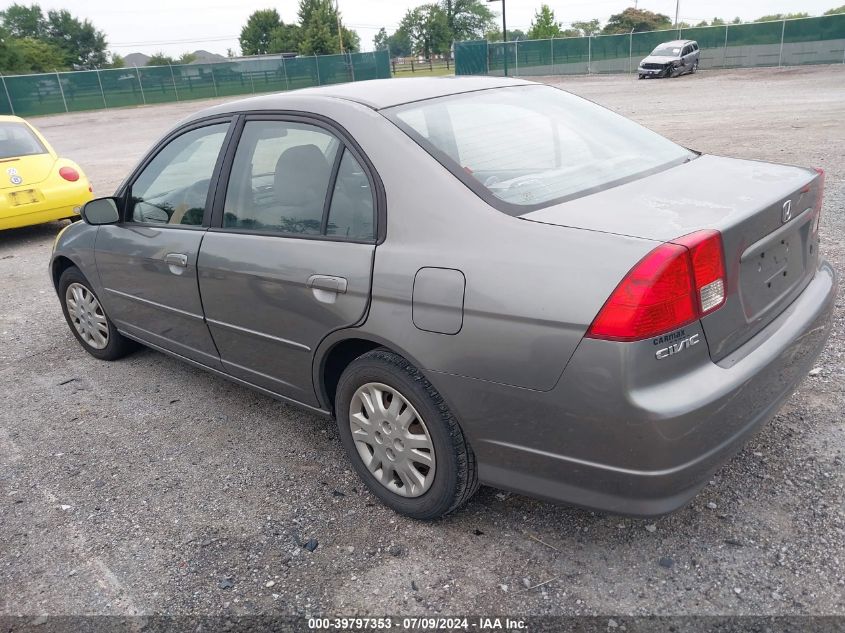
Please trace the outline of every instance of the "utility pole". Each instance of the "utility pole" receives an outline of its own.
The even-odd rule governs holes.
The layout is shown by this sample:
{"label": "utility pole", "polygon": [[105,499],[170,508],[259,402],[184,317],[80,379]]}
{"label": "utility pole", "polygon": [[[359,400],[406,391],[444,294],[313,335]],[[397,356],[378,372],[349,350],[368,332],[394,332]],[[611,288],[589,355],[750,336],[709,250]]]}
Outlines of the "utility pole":
{"label": "utility pole", "polygon": [[488,3],[501,1],[502,5],[503,38],[504,48],[504,75],[507,76],[508,74],[508,52],[507,47],[508,39],[506,21],[506,0],[487,0]]}
{"label": "utility pole", "polygon": [[679,23],[679,10],[680,0],[676,0],[676,5],[675,24],[675,28],[677,28]]}
{"label": "utility pole", "polygon": [[342,30],[341,21],[339,10],[339,0],[336,0],[336,11],[337,21],[338,35],[340,50],[341,55],[344,53],[343,38]]}

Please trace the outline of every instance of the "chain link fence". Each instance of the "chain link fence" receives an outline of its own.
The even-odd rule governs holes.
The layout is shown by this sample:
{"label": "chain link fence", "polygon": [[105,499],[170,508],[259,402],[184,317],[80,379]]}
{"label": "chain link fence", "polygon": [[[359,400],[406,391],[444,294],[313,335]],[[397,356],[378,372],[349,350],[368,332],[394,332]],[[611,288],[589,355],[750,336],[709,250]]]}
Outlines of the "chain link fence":
{"label": "chain link fence", "polygon": [[455,67],[457,75],[519,75],[523,76],[635,72],[640,61],[662,42],[677,39],[696,40],[701,48],[701,68],[720,68],[786,66],[808,64],[845,63],[845,14],[769,22],[706,27],[696,27],[627,34],[496,43],[481,40],[455,43]]}
{"label": "chain link fence", "polygon": [[373,53],[366,53],[288,58],[269,56],[215,63],[144,67],[8,76],[1,76],[0,113],[27,116],[172,102],[187,100],[283,91],[299,88],[362,80],[391,77],[390,58],[387,50]]}

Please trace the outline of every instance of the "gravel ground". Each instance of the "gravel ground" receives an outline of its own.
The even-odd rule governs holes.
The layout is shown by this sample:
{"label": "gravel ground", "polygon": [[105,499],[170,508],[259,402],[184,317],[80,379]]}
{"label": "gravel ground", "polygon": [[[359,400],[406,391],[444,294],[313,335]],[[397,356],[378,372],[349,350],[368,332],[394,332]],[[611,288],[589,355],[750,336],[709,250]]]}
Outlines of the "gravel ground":
{"label": "gravel ground", "polygon": [[[145,350],[115,364],[100,362],[83,353],[65,324],[45,269],[58,224],[5,232],[0,237],[0,381],[0,614],[366,614],[845,614],[845,407],[843,298],[839,299],[833,336],[810,378],[741,454],[723,467],[690,505],[669,517],[648,521],[598,514],[483,488],[466,509],[439,523],[419,523],[396,516],[367,493],[347,464],[333,424],[153,352]],[[824,167],[828,174],[823,223],[824,255],[845,272],[842,229],[845,211],[845,67],[712,72],[664,81],[640,82],[616,75],[548,80],[627,115],[685,145],[710,153]],[[40,118],[34,121],[60,152],[79,161],[102,193],[110,192],[152,142],[180,118],[205,104],[182,104]]]}

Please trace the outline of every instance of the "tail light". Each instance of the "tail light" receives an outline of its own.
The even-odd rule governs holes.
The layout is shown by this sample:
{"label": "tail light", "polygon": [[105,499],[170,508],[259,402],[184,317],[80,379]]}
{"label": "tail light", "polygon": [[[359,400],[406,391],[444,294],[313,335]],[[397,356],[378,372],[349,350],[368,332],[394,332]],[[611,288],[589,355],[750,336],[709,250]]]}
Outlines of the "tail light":
{"label": "tail light", "polygon": [[79,180],[80,176],[79,172],[73,168],[65,166],[59,169],[59,175],[64,179],[70,182],[75,182]]}
{"label": "tail light", "polygon": [[724,304],[726,296],[726,279],[721,233],[705,229],[660,245],[643,258],[626,276],[613,292],[591,325],[586,336],[592,338],[621,341],[634,341],[649,338],[684,326],[716,310]]}

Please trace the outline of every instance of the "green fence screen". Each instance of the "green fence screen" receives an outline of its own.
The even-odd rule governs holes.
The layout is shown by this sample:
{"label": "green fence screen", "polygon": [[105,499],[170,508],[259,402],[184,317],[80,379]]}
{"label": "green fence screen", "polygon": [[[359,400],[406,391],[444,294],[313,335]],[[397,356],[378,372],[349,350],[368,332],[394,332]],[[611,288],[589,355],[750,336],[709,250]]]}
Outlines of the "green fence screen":
{"label": "green fence screen", "polygon": [[490,43],[483,41],[460,42],[455,44],[455,67],[457,75],[544,75],[616,72],[636,72],[638,62],[662,42],[677,39],[696,40],[701,48],[701,68],[777,66],[830,63],[845,63],[845,14],[812,18],[708,27],[697,27],[617,35]]}
{"label": "green fence screen", "polygon": [[391,77],[390,60],[388,51],[310,57],[285,58],[270,56],[218,63],[129,68],[12,76],[3,76],[0,88],[0,113],[27,116],[171,102],[186,100],[282,91],[313,86]]}

